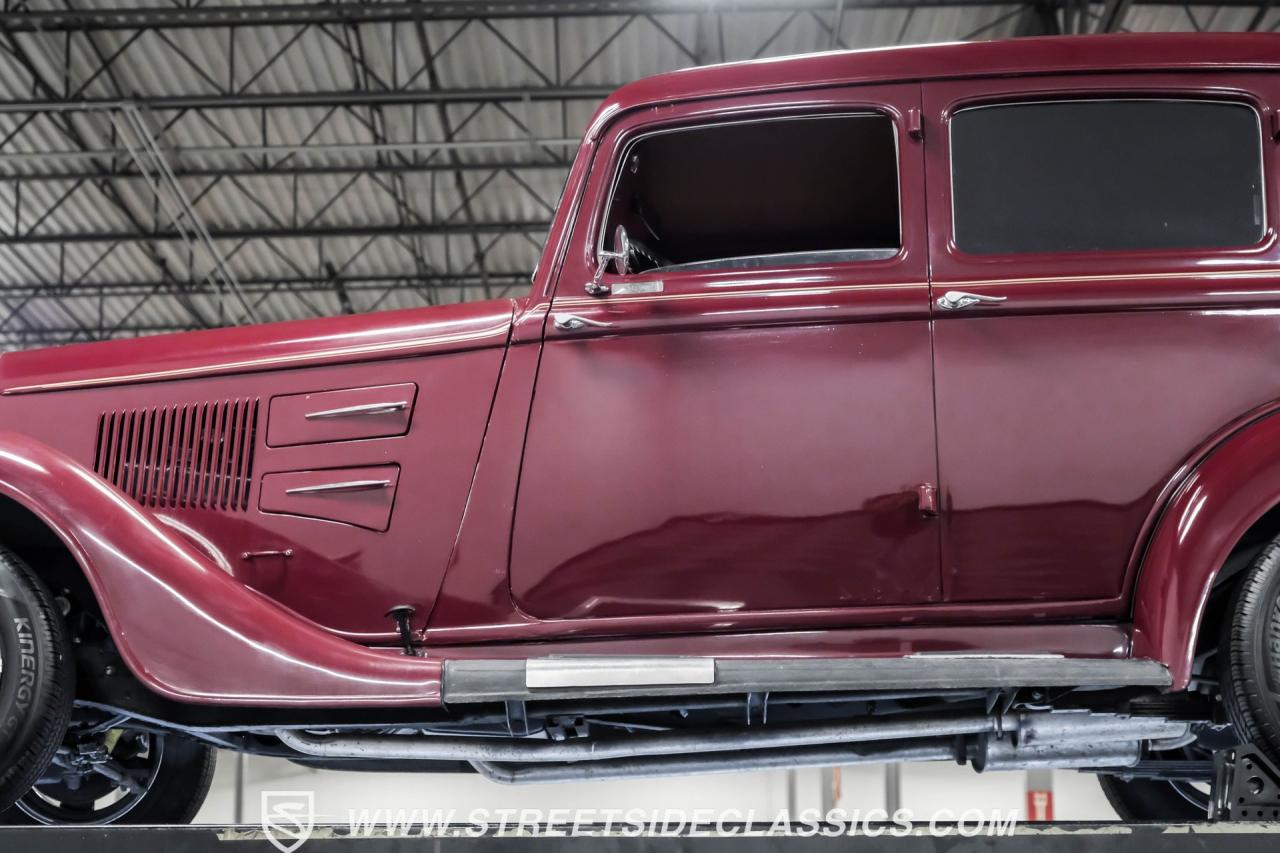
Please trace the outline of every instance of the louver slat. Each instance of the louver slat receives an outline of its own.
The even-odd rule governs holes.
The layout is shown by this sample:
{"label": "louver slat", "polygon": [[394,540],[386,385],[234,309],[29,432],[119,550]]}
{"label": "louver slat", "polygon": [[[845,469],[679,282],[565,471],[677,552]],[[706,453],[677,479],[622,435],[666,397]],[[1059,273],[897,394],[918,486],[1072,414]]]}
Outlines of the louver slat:
{"label": "louver slat", "polygon": [[144,506],[246,510],[249,504],[259,400],[250,398],[107,412],[99,417],[94,448],[94,471]]}

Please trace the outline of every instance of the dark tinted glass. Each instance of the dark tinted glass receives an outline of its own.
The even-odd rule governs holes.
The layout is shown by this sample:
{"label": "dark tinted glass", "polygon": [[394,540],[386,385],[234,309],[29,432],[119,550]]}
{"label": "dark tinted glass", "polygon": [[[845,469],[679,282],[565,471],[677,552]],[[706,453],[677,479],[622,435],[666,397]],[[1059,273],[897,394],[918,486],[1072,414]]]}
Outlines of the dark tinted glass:
{"label": "dark tinted glass", "polygon": [[660,133],[644,138],[629,148],[614,194],[605,234],[612,235],[619,224],[661,266],[699,264],[710,269],[734,266],[738,258],[767,256],[784,263],[814,263],[821,259],[777,256],[868,250],[877,257],[893,256],[900,245],[895,131],[891,118],[876,113],[737,122]]}
{"label": "dark tinted glass", "polygon": [[998,253],[1232,247],[1258,243],[1264,230],[1259,127],[1255,111],[1239,104],[1162,101],[1094,101],[1011,105],[965,109],[953,117],[951,131],[955,234],[957,246],[970,253]]}

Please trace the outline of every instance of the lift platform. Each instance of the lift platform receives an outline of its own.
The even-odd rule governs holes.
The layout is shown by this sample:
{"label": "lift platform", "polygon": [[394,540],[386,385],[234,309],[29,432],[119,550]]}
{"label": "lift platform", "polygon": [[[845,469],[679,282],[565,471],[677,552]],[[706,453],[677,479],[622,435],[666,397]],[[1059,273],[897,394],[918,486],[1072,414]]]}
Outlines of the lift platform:
{"label": "lift platform", "polygon": [[412,828],[391,833],[352,834],[349,826],[316,826],[300,845],[292,838],[274,837],[259,826],[103,827],[17,827],[0,829],[0,850],[27,853],[265,853],[300,850],[315,853],[404,853],[411,851],[438,853],[550,853],[554,851],[608,851],[612,853],[724,853],[729,842],[734,853],[789,853],[834,850],[868,853],[950,853],[961,850],[981,850],[990,853],[1194,853],[1274,853],[1280,843],[1280,823],[1241,823],[1133,824],[1115,823],[1043,823],[1018,825],[1007,835],[966,835],[954,824],[915,825],[908,832],[900,825],[858,826],[852,830],[828,823],[815,835],[811,825],[789,827],[733,825],[716,830],[667,834],[636,834],[623,830],[587,826],[574,835],[558,829],[535,833],[528,829],[480,832],[475,826],[459,827],[457,831],[418,833]]}

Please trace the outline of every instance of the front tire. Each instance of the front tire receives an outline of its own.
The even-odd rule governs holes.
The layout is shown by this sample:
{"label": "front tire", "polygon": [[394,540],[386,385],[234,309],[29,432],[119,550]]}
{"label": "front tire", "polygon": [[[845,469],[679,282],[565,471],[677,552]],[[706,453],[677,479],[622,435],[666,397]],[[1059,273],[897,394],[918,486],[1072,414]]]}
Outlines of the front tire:
{"label": "front tire", "polygon": [[0,546],[0,810],[8,808],[33,785],[52,760],[68,728],[74,694],[74,667],[61,617],[48,590],[26,563],[11,551]]}

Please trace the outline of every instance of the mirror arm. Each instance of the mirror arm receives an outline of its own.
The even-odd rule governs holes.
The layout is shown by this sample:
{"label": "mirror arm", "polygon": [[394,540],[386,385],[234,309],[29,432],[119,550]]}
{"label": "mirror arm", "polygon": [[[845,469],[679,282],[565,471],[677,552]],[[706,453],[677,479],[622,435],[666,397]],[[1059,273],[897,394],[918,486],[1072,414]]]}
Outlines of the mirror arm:
{"label": "mirror arm", "polygon": [[608,295],[611,291],[611,287],[601,281],[608,263],[612,261],[625,262],[625,253],[601,249],[597,257],[597,266],[592,280],[585,285],[585,290],[589,295],[598,297]]}

